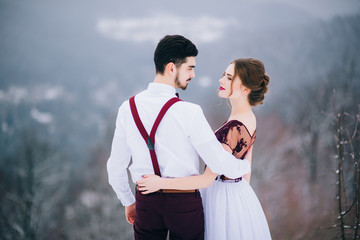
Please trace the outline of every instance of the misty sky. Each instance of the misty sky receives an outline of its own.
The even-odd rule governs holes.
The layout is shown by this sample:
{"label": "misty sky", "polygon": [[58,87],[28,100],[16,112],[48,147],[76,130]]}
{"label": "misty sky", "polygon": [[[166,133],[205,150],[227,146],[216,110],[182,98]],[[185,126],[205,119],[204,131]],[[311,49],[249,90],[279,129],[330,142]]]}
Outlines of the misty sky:
{"label": "misty sky", "polygon": [[[243,0],[209,1],[203,0],[170,2],[163,0],[152,2],[145,0],[138,0],[134,2],[127,2],[118,0],[94,1],[81,0],[75,1],[52,1],[42,0],[22,1],[0,0],[0,50],[4,56],[0,66],[1,81],[10,83],[16,80],[21,83],[38,79],[57,82],[69,79],[83,79],[87,82],[93,79],[106,79],[113,78],[130,79],[126,72],[118,70],[120,65],[127,66],[139,61],[144,67],[139,74],[141,78],[146,79],[153,74],[151,56],[157,42],[166,34],[182,34],[201,47],[206,45],[202,55],[210,61],[214,57],[210,55],[215,45],[224,50],[230,43],[232,30],[236,30],[236,36],[240,41],[246,38],[252,43],[252,36],[243,36],[253,31],[260,36],[264,30],[286,26],[296,29],[296,26],[306,24],[310,25],[319,20],[327,21],[336,16],[360,13],[360,0],[310,0],[298,1],[276,0],[261,0],[247,1]],[[235,55],[253,55],[257,46],[246,44],[239,44],[238,53],[230,50],[219,59],[208,63],[206,73],[214,66],[222,65],[214,72],[222,72],[223,64]],[[208,87],[213,80],[209,75],[199,74],[197,78],[200,87]],[[47,86],[49,90],[56,89],[57,96],[63,96],[65,91],[57,86]],[[134,42],[140,44],[142,51],[131,52],[133,46],[137,51],[137,45],[126,45]],[[24,96],[25,89],[18,94],[9,95]],[[263,57],[262,53],[256,57]]]}
{"label": "misty sky", "polygon": [[259,2],[279,2],[303,9],[305,11],[319,18],[326,19],[330,18],[334,16],[339,15],[359,13],[360,9],[360,1],[354,0],[347,0],[343,1],[339,0],[305,0],[299,1],[277,0],[256,0]]}
{"label": "misty sky", "polygon": [[[262,26],[288,24],[305,22],[310,19],[316,19],[327,20],[335,16],[342,15],[352,14],[360,12],[360,1],[352,0],[323,0],[313,1],[309,0],[301,1],[273,0],[257,0],[252,2],[244,1],[226,1],[213,3],[209,6],[208,2],[198,1],[190,6],[187,12],[184,7],[172,7],[171,4],[160,4],[156,7],[140,1],[138,5],[145,6],[132,16],[124,13],[128,13],[134,11],[133,7],[126,5],[121,7],[116,4],[113,6],[122,8],[117,14],[113,9],[104,12],[96,21],[96,31],[105,37],[115,40],[125,41],[144,42],[149,41],[155,44],[160,38],[166,34],[182,34],[188,36],[196,43],[206,43],[216,41],[224,37],[222,35],[227,28],[245,29],[252,28],[258,28]],[[187,1],[179,2],[180,5],[186,5]]]}

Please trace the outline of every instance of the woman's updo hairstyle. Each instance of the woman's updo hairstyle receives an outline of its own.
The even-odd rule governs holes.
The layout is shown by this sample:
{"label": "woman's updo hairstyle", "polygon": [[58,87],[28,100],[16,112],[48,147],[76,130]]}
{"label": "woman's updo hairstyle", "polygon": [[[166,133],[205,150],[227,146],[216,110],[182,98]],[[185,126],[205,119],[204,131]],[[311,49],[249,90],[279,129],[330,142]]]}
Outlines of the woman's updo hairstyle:
{"label": "woman's updo hairstyle", "polygon": [[241,58],[233,61],[234,65],[234,79],[237,75],[241,80],[243,85],[252,90],[248,95],[248,100],[251,106],[255,106],[263,103],[265,93],[268,91],[268,85],[270,80],[269,76],[265,72],[265,68],[263,63],[259,60],[251,58]]}

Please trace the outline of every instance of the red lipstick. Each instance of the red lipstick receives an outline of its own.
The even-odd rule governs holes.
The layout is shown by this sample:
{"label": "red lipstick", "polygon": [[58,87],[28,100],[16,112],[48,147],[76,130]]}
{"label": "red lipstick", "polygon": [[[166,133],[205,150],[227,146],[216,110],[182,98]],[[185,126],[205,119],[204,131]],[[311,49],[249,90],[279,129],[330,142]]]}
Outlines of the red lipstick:
{"label": "red lipstick", "polygon": [[219,90],[225,90],[225,87],[224,89],[221,85],[219,88]]}

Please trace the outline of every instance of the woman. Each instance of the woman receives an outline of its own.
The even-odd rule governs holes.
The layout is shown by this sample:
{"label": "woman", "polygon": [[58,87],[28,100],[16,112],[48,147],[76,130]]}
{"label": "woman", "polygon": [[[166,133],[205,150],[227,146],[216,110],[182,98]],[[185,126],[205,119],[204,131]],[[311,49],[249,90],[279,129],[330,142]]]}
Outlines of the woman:
{"label": "woman", "polygon": [[[204,205],[205,219],[205,238],[208,240],[230,239],[228,240],[239,239],[263,240],[271,239],[270,233],[264,213],[257,197],[250,185],[249,185],[251,173],[245,175],[236,179],[230,179],[223,175],[219,176],[215,174],[207,167],[202,175],[179,178],[161,178],[155,175],[147,175],[141,180],[137,182],[139,190],[146,194],[162,189],[183,189],[206,188],[201,190]],[[219,81],[220,85],[218,95],[229,100],[231,105],[231,113],[227,122],[220,127],[215,133],[218,139],[222,144],[224,148],[236,157],[240,159],[248,159],[251,164],[253,146],[256,136],[256,117],[252,111],[252,107],[263,103],[264,96],[268,89],[269,78],[265,71],[263,63],[255,59],[250,58],[248,59],[238,59],[232,62],[227,68]]]}

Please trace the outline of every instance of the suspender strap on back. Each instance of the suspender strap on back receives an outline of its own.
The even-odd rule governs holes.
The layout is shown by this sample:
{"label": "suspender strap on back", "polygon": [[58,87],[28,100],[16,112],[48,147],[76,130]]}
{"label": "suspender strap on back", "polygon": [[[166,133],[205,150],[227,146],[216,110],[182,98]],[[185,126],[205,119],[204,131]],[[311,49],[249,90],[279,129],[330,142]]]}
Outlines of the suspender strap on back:
{"label": "suspender strap on back", "polygon": [[154,171],[156,175],[161,176],[161,175],[157,158],[155,151],[155,134],[158,127],[162,119],[169,108],[175,103],[182,100],[176,97],[172,98],[167,102],[165,104],[160,111],[157,117],[151,130],[150,135],[147,132],[139,116],[136,105],[134,100],[135,96],[134,96],[129,99],[129,101],[131,110],[134,120],[139,131],[148,147],[150,154]]}

